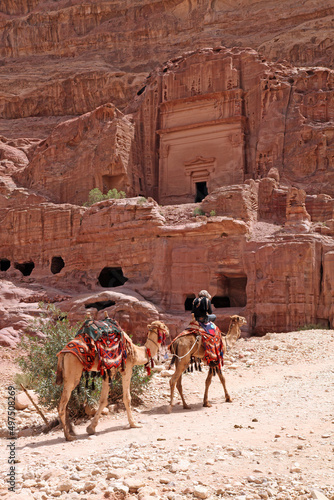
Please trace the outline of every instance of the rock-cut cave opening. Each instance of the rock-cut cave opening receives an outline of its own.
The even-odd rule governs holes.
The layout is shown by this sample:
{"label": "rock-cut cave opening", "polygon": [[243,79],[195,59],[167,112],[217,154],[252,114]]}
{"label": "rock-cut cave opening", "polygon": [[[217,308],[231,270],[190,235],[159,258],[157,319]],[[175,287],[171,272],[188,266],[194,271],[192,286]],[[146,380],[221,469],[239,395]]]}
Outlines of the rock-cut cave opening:
{"label": "rock-cut cave opening", "polygon": [[99,311],[107,308],[112,306],[116,304],[117,303],[111,300],[107,300],[105,301],[99,301],[91,303],[85,304],[85,307],[86,309],[93,308],[97,309]]}
{"label": "rock-cut cave opening", "polygon": [[52,256],[51,267],[51,271],[53,274],[57,274],[62,270],[65,265],[64,261],[61,256],[54,256],[53,258]]}
{"label": "rock-cut cave opening", "polygon": [[7,271],[10,267],[11,263],[10,260],[9,260],[5,258],[1,259],[0,260],[0,271]]}
{"label": "rock-cut cave opening", "polygon": [[184,304],[185,311],[191,311],[192,309],[192,305],[193,301],[195,298],[195,294],[191,294],[186,297]]}
{"label": "rock-cut cave opening", "polygon": [[208,194],[207,183],[205,182],[196,182],[196,190],[195,203],[198,203],[202,201]]}
{"label": "rock-cut cave opening", "polygon": [[247,282],[247,277],[244,275],[233,276],[233,275],[222,274],[218,276],[217,287],[217,291],[216,295],[212,299],[212,303],[215,308],[243,307],[245,307],[247,303],[247,296],[246,292]]}
{"label": "rock-cut cave opening", "polygon": [[19,263],[15,262],[14,265],[15,269],[17,269],[21,272],[23,276],[29,276],[32,272],[35,266],[35,264],[31,261],[29,262]]}
{"label": "rock-cut cave opening", "polygon": [[231,305],[230,300],[228,296],[214,296],[211,301],[212,305],[216,308],[226,308],[231,307]]}
{"label": "rock-cut cave opening", "polygon": [[106,288],[122,286],[128,279],[128,278],[124,276],[123,272],[121,267],[106,267],[102,269],[99,275],[98,280],[101,286]]}

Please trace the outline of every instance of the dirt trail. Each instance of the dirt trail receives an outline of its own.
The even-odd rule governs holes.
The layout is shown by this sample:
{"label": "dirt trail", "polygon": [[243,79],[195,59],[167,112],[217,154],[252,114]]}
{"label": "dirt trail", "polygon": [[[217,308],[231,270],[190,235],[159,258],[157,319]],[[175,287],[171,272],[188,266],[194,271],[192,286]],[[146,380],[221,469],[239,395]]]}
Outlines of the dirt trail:
{"label": "dirt trail", "polygon": [[[112,498],[120,494],[127,498],[180,500],[184,498],[232,498],[240,500],[263,498],[290,499],[323,498],[334,499],[334,405],[333,390],[334,368],[334,330],[318,330],[283,334],[269,334],[265,338],[239,341],[224,366],[228,389],[233,399],[233,403],[224,403],[222,386],[216,376],[208,393],[212,408],[203,408],[202,401],[204,391],[205,373],[194,372],[183,377],[184,393],[193,409],[185,411],[178,402],[171,415],[167,413],[169,378],[155,373],[143,406],[135,411],[142,428],[129,429],[124,411],[105,416],[101,419],[95,436],[89,438],[85,431],[86,424],[77,426],[78,439],[72,443],[65,443],[61,429],[57,429],[48,434],[21,438],[16,441],[16,451],[19,461],[17,468],[17,490],[26,499],[68,498]],[[4,498],[20,498],[19,494],[6,495],[6,484],[2,482]],[[8,468],[4,460],[1,470]],[[6,440],[2,440],[2,450],[6,445]]]}

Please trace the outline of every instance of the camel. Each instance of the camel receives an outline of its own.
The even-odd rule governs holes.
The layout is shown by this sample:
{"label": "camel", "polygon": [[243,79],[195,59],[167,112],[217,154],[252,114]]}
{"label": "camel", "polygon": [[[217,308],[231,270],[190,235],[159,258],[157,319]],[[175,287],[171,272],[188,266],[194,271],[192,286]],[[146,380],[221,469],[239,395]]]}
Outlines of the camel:
{"label": "camel", "polygon": [[[182,375],[189,365],[192,357],[202,359],[205,353],[204,347],[201,344],[201,339],[200,335],[190,334],[179,337],[172,345],[171,350],[173,356],[171,364],[175,363],[175,371],[170,380],[170,401],[169,412],[172,412],[175,384],[181,397],[184,409],[188,409],[192,408],[186,402],[183,394],[182,385]],[[230,319],[229,329],[225,337],[223,335],[223,349],[224,355],[235,343],[239,339],[241,332],[240,327],[248,322],[244,317],[237,315],[233,315]],[[205,390],[203,404],[204,407],[212,407],[208,400],[208,392],[214,373],[210,368],[205,384]],[[227,390],[226,386],[225,379],[220,369],[215,369],[223,386],[226,402],[231,402],[232,400]]]}
{"label": "camel", "polygon": [[[158,336],[169,333],[168,327],[162,321],[154,321],[147,326],[148,330],[147,339],[144,346],[138,346],[133,343],[129,336],[124,333],[127,343],[127,357],[124,372],[120,369],[113,369],[112,376],[119,370],[122,376],[123,400],[126,410],[129,424],[131,428],[140,427],[142,426],[136,423],[133,417],[131,407],[131,402],[130,385],[133,367],[137,365],[145,365],[151,362],[152,358],[155,357],[159,350]],[[67,405],[72,392],[79,383],[83,372],[83,365],[73,353],[59,353],[58,360],[56,382],[59,385],[64,384],[58,410],[60,420],[63,426],[64,433],[66,441],[73,441],[76,437],[67,412]],[[95,434],[95,430],[102,411],[108,402],[109,384],[108,376],[102,381],[102,388],[98,408],[91,422],[85,430],[89,435]],[[96,371],[98,364],[98,358],[96,354],[93,366],[91,367],[90,371]]]}

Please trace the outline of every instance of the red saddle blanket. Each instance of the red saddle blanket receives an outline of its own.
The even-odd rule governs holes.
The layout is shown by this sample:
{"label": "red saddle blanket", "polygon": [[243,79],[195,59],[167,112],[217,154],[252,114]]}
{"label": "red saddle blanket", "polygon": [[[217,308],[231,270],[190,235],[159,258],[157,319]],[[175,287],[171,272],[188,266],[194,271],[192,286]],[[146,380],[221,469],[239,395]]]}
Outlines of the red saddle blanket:
{"label": "red saddle blanket", "polygon": [[98,363],[97,370],[103,375],[106,370],[120,367],[124,368],[127,356],[126,345],[122,330],[117,322],[109,318],[103,321],[86,320],[77,333],[74,339],[69,342],[58,354],[63,353],[70,353],[76,356],[83,365],[84,370],[90,371],[94,363],[95,357],[98,356]]}
{"label": "red saddle blanket", "polygon": [[169,350],[174,342],[179,338],[186,335],[192,334],[201,336],[201,342],[205,352],[203,359],[207,365],[223,367],[224,346],[221,332],[217,325],[211,322],[204,324],[194,320],[192,320],[187,328],[176,337],[169,346]]}

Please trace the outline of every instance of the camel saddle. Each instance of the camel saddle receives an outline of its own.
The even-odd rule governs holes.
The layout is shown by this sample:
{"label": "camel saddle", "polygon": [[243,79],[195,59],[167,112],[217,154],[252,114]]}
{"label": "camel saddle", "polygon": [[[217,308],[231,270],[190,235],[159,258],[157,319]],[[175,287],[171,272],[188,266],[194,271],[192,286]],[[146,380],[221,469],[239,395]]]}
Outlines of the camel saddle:
{"label": "camel saddle", "polygon": [[176,337],[172,342],[169,347],[179,338],[182,336],[192,334],[201,337],[201,344],[204,348],[205,352],[203,359],[208,366],[215,366],[222,367],[224,362],[223,358],[224,352],[224,348],[222,338],[222,334],[218,326],[211,322],[203,323],[196,320],[192,320],[187,328]]}
{"label": "camel saddle", "polygon": [[98,357],[98,370],[103,376],[105,371],[115,368],[121,367],[124,369],[127,357],[126,344],[122,330],[119,324],[114,320],[107,318],[103,321],[91,320],[86,320],[78,331],[76,335],[58,354],[63,353],[70,353],[76,356],[83,365],[84,370],[89,371],[93,366],[96,354]]}

